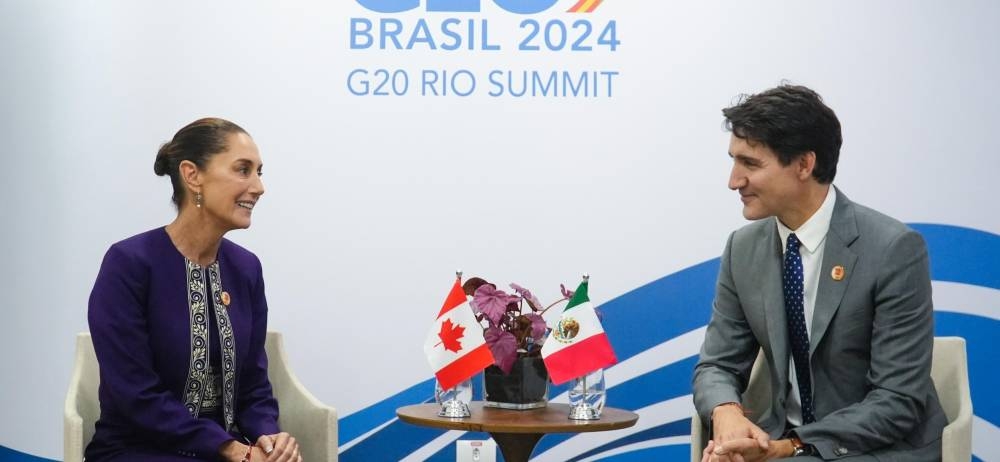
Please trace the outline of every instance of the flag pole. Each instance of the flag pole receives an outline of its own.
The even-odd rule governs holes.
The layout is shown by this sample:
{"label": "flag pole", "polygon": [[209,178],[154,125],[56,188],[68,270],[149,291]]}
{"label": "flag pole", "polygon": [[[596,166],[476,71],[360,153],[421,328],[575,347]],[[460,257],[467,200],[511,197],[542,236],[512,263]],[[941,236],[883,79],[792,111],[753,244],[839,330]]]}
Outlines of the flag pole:
{"label": "flag pole", "polygon": [[[589,372],[583,374],[579,379],[579,384],[582,389],[580,402],[571,407],[568,418],[572,420],[600,420],[600,410],[589,404],[587,400],[588,398],[587,394],[588,388],[586,379]],[[582,275],[583,283],[589,283],[589,274],[585,273]]]}
{"label": "flag pole", "polygon": [[[466,379],[449,389],[445,390],[441,388],[440,381],[436,380],[435,387],[435,400],[441,404],[441,408],[436,415],[441,417],[456,418],[469,418],[471,414],[468,403],[463,400],[463,395],[471,396],[472,385],[470,379]],[[461,269],[457,269],[455,272],[458,284],[460,285],[463,273]]]}

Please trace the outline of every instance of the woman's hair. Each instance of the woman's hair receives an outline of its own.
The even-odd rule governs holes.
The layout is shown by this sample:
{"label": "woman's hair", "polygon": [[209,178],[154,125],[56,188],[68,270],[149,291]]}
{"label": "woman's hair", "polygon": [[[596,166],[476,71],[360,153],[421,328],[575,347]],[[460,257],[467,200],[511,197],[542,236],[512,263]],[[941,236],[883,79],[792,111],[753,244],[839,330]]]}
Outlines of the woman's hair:
{"label": "woman's hair", "polygon": [[158,151],[154,165],[154,173],[159,176],[169,175],[173,188],[172,202],[179,207],[184,199],[185,191],[179,170],[179,165],[183,160],[191,161],[200,169],[204,168],[208,161],[213,155],[226,151],[228,135],[239,133],[247,133],[244,129],[232,122],[219,118],[204,118],[195,121],[180,129],[169,142],[163,144]]}

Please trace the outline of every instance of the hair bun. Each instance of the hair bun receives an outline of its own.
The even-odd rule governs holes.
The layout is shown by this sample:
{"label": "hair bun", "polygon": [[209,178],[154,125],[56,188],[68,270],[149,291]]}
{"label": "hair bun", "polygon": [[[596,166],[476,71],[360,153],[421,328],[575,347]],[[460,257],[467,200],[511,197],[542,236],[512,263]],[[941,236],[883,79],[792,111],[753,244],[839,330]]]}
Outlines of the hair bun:
{"label": "hair bun", "polygon": [[170,156],[169,152],[171,143],[168,142],[161,146],[157,154],[154,164],[154,173],[158,176],[163,176],[169,174],[170,160]]}

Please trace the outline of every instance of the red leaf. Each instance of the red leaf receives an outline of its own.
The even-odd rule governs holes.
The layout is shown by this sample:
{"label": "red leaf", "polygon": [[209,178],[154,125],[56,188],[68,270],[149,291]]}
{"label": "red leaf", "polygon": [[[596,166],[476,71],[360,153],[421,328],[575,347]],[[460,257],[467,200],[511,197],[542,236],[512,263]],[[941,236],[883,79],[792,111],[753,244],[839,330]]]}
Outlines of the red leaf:
{"label": "red leaf", "polygon": [[442,342],[446,350],[457,352],[461,350],[462,346],[460,340],[464,335],[465,328],[461,325],[457,326],[453,325],[450,319],[446,319],[442,324],[438,335]]}

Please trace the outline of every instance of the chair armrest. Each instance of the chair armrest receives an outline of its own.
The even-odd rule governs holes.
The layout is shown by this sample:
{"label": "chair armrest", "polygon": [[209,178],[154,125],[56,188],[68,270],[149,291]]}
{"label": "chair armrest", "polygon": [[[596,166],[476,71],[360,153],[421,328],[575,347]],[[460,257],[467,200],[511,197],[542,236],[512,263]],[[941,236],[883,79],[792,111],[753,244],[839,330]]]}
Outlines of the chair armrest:
{"label": "chair armrest", "polygon": [[696,411],[692,413],[691,426],[691,462],[700,462],[702,459],[702,452],[707,445],[710,439],[710,435],[701,420],[699,415]]}
{"label": "chair armrest", "polygon": [[84,444],[83,440],[84,434],[83,423],[83,419],[78,410],[77,403],[82,372],[80,364],[81,358],[81,353],[77,352],[76,364],[71,377],[69,386],[64,403],[64,437],[63,441],[64,445],[63,449],[65,462],[82,462],[83,458]]}
{"label": "chair armrest", "polygon": [[308,391],[291,370],[281,342],[280,334],[269,331],[269,337],[273,337],[274,347],[270,349],[268,373],[276,398],[279,403],[279,427],[293,436],[298,442],[303,460],[330,461],[338,461],[338,423],[336,409],[324,404]]}
{"label": "chair armrest", "polygon": [[964,386],[964,391],[960,390],[961,400],[958,415],[942,430],[942,462],[964,462],[972,459],[972,431],[973,407],[967,382],[959,383],[960,388]]}

